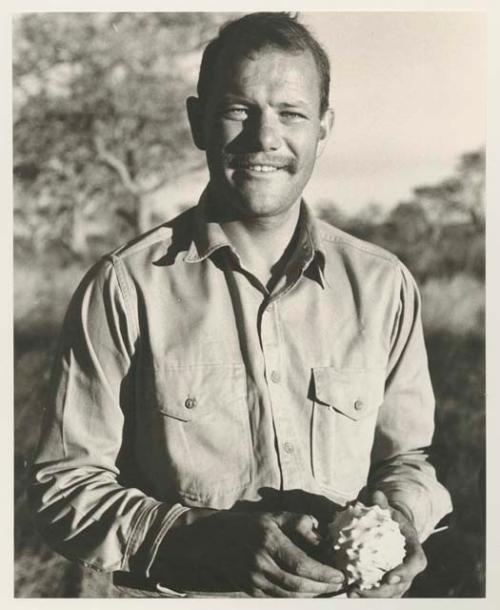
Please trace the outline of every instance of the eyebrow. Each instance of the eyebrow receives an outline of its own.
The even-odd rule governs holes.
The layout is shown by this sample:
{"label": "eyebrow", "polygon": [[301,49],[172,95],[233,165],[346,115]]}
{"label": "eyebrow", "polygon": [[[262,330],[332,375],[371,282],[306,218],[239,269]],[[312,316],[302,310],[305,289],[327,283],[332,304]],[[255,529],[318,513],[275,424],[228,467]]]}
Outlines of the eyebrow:
{"label": "eyebrow", "polygon": [[310,104],[303,100],[299,99],[292,102],[284,102],[277,104],[277,106],[285,108],[293,108],[302,107],[306,108],[310,107]]}
{"label": "eyebrow", "polygon": [[[216,106],[219,107],[226,104],[231,103],[246,105],[256,105],[255,102],[243,96],[240,96],[236,94],[226,94],[217,102]],[[311,104],[306,101],[299,98],[297,100],[277,102],[274,106],[280,108],[310,108]]]}

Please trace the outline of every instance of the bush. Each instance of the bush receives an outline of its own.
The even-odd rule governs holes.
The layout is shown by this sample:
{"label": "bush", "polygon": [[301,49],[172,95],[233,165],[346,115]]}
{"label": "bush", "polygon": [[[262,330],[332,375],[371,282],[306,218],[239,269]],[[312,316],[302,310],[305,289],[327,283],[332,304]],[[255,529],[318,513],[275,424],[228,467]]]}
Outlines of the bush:
{"label": "bush", "polygon": [[449,278],[430,278],[422,285],[420,290],[422,299],[422,312],[424,326],[429,333],[447,331],[461,335],[473,334],[482,335],[484,331],[485,297],[484,283],[480,280],[464,273],[460,273]]}

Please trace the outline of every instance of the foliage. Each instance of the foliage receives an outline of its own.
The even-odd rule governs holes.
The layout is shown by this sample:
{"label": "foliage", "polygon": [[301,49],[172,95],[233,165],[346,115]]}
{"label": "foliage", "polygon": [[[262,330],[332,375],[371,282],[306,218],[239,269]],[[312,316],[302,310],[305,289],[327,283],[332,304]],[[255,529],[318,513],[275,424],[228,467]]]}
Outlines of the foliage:
{"label": "foliage", "polygon": [[449,278],[443,278],[431,277],[421,286],[420,290],[422,301],[422,313],[424,325],[428,332],[435,333],[444,331],[460,335],[468,334],[478,336],[484,332],[485,297],[484,284],[482,280],[465,272],[460,272]]}
{"label": "foliage", "polygon": [[477,150],[462,155],[453,174],[434,185],[417,186],[414,190],[412,199],[393,208],[385,219],[381,218],[380,210],[373,206],[350,218],[340,218],[336,206],[324,201],[319,205],[319,213],[326,221],[338,224],[348,232],[378,244],[396,254],[409,267],[420,282],[424,282],[431,277],[451,277],[457,273],[466,273],[482,280],[484,275],[485,224],[484,219],[485,169],[485,150]]}
{"label": "foliage", "polygon": [[[485,468],[485,344],[484,335],[441,330],[426,334],[430,370],[436,397],[436,429],[434,437],[432,461],[436,465],[439,476],[451,493],[454,506],[448,530],[431,537],[424,546],[429,560],[429,567],[411,590],[414,597],[481,597],[485,595],[485,491],[480,480]],[[447,300],[443,293],[443,303]]]}
{"label": "foliage", "polygon": [[200,48],[212,35],[221,15],[195,12],[189,13],[64,13],[26,14],[16,17],[14,24],[14,166],[17,195],[15,213],[16,237],[40,252],[51,242],[64,246],[77,255],[87,255],[89,237],[113,232],[126,236],[148,229],[150,197],[166,182],[200,162],[191,143],[184,111],[185,98],[194,88],[195,66],[200,54]]}

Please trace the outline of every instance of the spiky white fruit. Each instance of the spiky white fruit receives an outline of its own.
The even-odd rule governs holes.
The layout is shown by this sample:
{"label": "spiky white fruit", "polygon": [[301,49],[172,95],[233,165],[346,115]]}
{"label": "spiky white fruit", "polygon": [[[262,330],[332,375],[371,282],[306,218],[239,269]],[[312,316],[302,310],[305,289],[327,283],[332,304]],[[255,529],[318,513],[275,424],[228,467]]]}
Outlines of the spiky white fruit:
{"label": "spiky white fruit", "polygon": [[340,511],[329,527],[330,543],[333,547],[333,562],[336,567],[344,572],[348,584],[357,583],[360,589],[367,589],[378,586],[385,572],[392,569],[402,563],[405,555],[405,539],[400,530],[398,523],[392,519],[390,511],[376,505],[367,507],[360,502],[356,502],[347,506],[345,510]]}

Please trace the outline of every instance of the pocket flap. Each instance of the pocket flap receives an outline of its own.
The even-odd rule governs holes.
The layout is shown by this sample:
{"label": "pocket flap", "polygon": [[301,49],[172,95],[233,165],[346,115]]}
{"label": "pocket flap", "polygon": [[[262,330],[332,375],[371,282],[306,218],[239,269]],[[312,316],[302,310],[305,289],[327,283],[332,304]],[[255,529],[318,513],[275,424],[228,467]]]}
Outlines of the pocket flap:
{"label": "pocket flap", "polygon": [[318,367],[313,369],[313,398],[316,402],[332,408],[353,420],[359,420],[367,416],[375,410],[382,404],[384,395],[384,370],[368,371],[364,370],[348,371],[339,371],[331,367]]}
{"label": "pocket flap", "polygon": [[183,421],[190,421],[206,415],[219,407],[242,398],[245,394],[246,390],[245,378],[243,365],[213,366],[201,365],[172,368],[166,368],[158,372],[159,408],[162,413]]}

